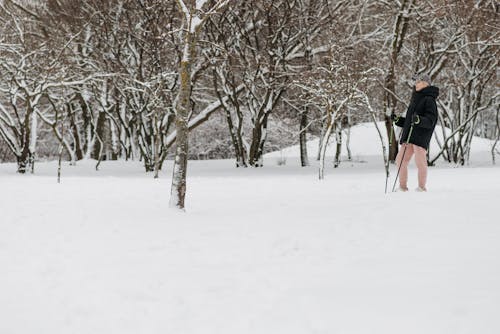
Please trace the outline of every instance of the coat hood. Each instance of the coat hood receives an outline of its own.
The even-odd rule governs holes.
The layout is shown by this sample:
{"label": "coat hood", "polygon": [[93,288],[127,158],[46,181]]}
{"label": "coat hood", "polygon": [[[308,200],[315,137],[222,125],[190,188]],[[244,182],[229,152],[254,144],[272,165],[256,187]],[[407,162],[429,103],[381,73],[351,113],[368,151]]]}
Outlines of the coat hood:
{"label": "coat hood", "polygon": [[430,96],[434,98],[435,99],[438,97],[439,93],[439,88],[435,86],[430,86],[426,87],[420,91],[416,92],[419,94],[421,94],[425,96]]}

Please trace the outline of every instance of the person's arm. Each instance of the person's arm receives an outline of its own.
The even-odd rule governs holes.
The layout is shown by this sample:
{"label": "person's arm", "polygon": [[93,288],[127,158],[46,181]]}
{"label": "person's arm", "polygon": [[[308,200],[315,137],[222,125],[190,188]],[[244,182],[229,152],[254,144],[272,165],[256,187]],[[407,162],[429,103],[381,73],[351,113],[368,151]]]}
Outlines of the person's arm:
{"label": "person's arm", "polygon": [[405,117],[401,116],[397,116],[394,114],[392,114],[391,117],[392,120],[395,125],[399,127],[403,127],[405,122]]}
{"label": "person's arm", "polygon": [[424,103],[424,113],[421,115],[414,115],[413,123],[418,126],[424,128],[429,129],[433,128],[437,121],[437,106],[435,100],[431,98],[427,98]]}

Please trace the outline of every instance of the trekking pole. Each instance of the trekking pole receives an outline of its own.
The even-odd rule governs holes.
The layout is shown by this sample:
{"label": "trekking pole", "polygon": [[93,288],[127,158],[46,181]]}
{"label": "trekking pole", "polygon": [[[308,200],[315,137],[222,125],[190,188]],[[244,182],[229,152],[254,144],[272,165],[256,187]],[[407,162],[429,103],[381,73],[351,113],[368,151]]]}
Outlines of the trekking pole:
{"label": "trekking pole", "polygon": [[397,173],[392,190],[393,193],[394,191],[397,180],[398,179],[401,167],[404,161],[404,157],[406,152],[407,146],[411,137],[412,132],[414,124],[412,122],[411,125],[407,140],[406,139],[406,144],[403,153],[400,163]]}
{"label": "trekking pole", "polygon": [[392,146],[392,142],[394,135],[394,131],[393,126],[391,121],[391,129],[389,139],[389,146],[387,159],[386,166],[386,175],[385,190],[385,194],[387,193],[387,189],[389,176],[389,159],[390,151]]}

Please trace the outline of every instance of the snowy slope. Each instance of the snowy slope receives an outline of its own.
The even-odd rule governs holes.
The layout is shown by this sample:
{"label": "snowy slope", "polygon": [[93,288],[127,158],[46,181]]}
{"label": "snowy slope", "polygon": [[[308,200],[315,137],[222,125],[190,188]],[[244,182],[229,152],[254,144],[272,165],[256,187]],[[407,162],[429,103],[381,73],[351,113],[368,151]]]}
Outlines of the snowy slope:
{"label": "snowy slope", "polygon": [[[379,135],[373,123],[362,123],[351,128],[350,148],[354,159],[357,158],[371,156],[381,156],[382,148]],[[474,158],[474,153],[478,154],[491,151],[492,140],[482,138],[475,136],[472,141],[472,151],[471,158]],[[298,144],[279,151],[269,153],[265,157],[269,158],[290,157],[288,158],[300,157],[300,148]],[[437,126],[435,130],[434,135],[431,141],[430,152],[431,156],[439,151],[439,147],[436,140],[436,136],[442,144],[443,142],[443,132],[441,127]],[[307,147],[309,156],[316,157],[318,151],[319,139],[316,138],[309,141]],[[327,156],[334,156],[336,148],[335,140],[335,136],[332,135],[327,152]],[[345,130],[342,149],[342,156],[346,156],[347,152],[346,145],[347,145],[346,138],[347,133]],[[385,125],[381,122],[377,123],[382,133],[387,144],[387,136],[385,132]],[[396,130],[396,138],[399,138],[399,132]]]}
{"label": "snowy slope", "polygon": [[[291,163],[281,167],[271,163],[260,169],[235,169],[233,161],[191,161],[188,182],[187,214],[179,214],[168,209],[171,165],[167,165],[159,180],[144,174],[139,163],[103,162],[100,172],[95,172],[93,161],[82,161],[76,167],[64,166],[62,184],[56,184],[56,163],[38,163],[36,175],[17,175],[13,164],[0,164],[0,334],[166,334],[277,334],[332,333],[355,334],[495,334],[500,332],[500,227],[499,220],[500,168],[491,166],[458,168],[442,166],[430,169],[428,193],[383,193],[385,175],[378,164],[343,164],[336,170],[329,168],[324,182],[317,181],[317,167],[301,168]],[[413,168],[410,172],[410,187],[417,185]]]}

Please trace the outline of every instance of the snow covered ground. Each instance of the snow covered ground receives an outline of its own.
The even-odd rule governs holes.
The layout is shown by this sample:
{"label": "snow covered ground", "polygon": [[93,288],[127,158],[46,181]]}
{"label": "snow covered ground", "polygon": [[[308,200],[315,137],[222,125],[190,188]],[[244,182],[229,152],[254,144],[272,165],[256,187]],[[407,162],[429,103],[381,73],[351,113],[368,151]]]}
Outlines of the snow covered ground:
{"label": "snow covered ground", "polygon": [[[353,143],[354,163],[343,162],[338,170],[328,169],[325,181],[317,181],[317,167],[299,168],[295,157],[288,157],[286,166],[278,166],[274,158],[268,156],[262,169],[235,169],[232,161],[192,161],[189,170],[187,212],[183,214],[168,209],[171,165],[167,165],[159,180],[145,174],[139,163],[104,162],[97,173],[92,161],[84,161],[73,167],[64,165],[62,184],[56,184],[56,163],[38,163],[36,175],[17,175],[13,164],[0,164],[0,334],[135,334],[139,333],[212,334],[278,333],[293,334],[402,334],[497,334],[500,330],[500,168],[491,166],[487,149],[475,148],[471,166],[455,168],[442,164],[429,170],[429,193],[384,193],[385,177],[377,143],[370,153],[367,143]],[[410,166],[410,188],[416,187],[416,167]],[[378,140],[374,132],[365,138]]]}
{"label": "snow covered ground", "polygon": [[[351,138],[349,142],[349,146],[352,152],[354,161],[360,157],[382,157],[382,147],[378,133],[373,123],[364,123],[351,128]],[[486,161],[491,162],[491,148],[493,141],[475,136],[471,143],[471,161],[477,163],[481,161]],[[430,154],[431,160],[440,150],[437,142],[443,143],[443,127],[437,126],[431,141],[430,148]],[[282,157],[300,157],[300,153],[299,144],[279,151],[267,154],[267,157],[279,158]],[[309,141],[307,146],[309,154],[315,157],[318,151],[319,139],[314,139]],[[343,130],[344,136],[342,148],[342,156],[347,155],[347,130]],[[336,145],[330,145],[327,150],[327,156],[335,156]],[[383,135],[386,142],[387,142],[384,123],[379,121],[378,126]],[[401,128],[395,126],[395,138],[399,139]],[[330,143],[334,143],[334,139],[335,135],[331,135]],[[450,133],[450,129],[445,129],[446,134]]]}

